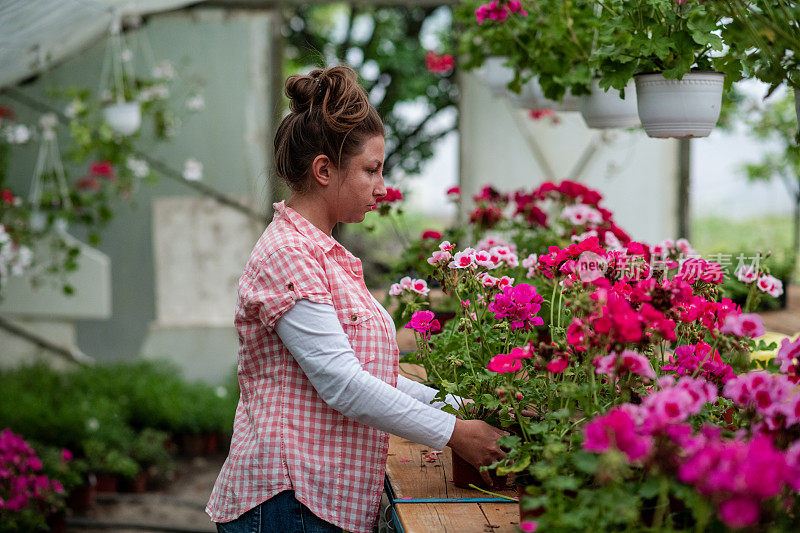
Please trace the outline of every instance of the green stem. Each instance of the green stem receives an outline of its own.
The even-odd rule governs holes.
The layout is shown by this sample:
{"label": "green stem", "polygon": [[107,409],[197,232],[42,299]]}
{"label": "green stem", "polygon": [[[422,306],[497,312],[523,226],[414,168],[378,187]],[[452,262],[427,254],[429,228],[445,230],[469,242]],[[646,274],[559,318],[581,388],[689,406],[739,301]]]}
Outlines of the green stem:
{"label": "green stem", "polygon": [[518,501],[518,497],[512,497],[505,495],[489,491],[481,488],[473,484],[470,484],[469,487],[475,490],[477,490],[486,494],[516,502]]}

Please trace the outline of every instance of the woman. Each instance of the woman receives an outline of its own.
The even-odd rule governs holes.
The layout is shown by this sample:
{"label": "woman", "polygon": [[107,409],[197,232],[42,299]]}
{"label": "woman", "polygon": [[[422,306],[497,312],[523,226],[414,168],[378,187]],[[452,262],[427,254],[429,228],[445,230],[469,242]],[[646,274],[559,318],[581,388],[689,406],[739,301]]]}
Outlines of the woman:
{"label": "woman", "polygon": [[241,278],[235,320],[239,336],[238,376],[241,393],[229,455],[215,484],[206,510],[221,532],[272,531],[283,533],[348,531],[370,533],[377,522],[390,432],[438,450],[447,444],[475,466],[487,465],[505,456],[495,442],[504,432],[481,421],[459,419],[430,404],[436,391],[398,375],[398,352],[393,321],[365,287],[360,262],[330,236],[336,222],[360,222],[386,192],[382,172],[385,147],[383,124],[350,68],[340,66],[289,77],[285,87],[291,110],[281,123],[274,139],[276,174],[287,182],[292,192],[289,201],[274,204],[275,216],[255,246]]}

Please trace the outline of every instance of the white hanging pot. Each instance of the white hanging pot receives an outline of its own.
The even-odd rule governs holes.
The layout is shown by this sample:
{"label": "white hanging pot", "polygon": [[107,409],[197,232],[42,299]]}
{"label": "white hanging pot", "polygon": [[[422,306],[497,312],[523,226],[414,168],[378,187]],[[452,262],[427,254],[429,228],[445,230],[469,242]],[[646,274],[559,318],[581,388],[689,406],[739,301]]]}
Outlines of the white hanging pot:
{"label": "white hanging pot", "polygon": [[514,78],[515,73],[513,69],[503,64],[507,61],[507,57],[497,56],[491,56],[486,58],[482,67],[481,66],[480,74],[486,82],[493,96],[502,96],[508,92],[507,86]]}
{"label": "white hanging pot", "polygon": [[47,214],[38,210],[33,210],[30,215],[30,227],[33,232],[38,233],[43,232],[47,227]]}
{"label": "white hanging pot", "polygon": [[580,97],[580,112],[588,127],[599,129],[638,127],[640,123],[638,114],[635,83],[631,80],[626,86],[624,99],[620,97],[620,91],[610,88],[606,91],[599,87],[599,78],[592,80],[591,93]]}
{"label": "white hanging pot", "polygon": [[516,106],[524,109],[537,110],[553,109],[555,111],[570,112],[579,110],[580,100],[567,91],[562,101],[560,102],[546,98],[538,81],[538,77],[534,76],[529,81],[522,85],[519,95],[509,91],[508,96],[511,102]]}
{"label": "white hanging pot", "polygon": [[648,136],[659,138],[691,138],[708,136],[716,124],[720,113],[724,77],[724,73],[706,71],[686,73],[681,80],[665,79],[661,73],[635,75],[639,118]]}
{"label": "white hanging pot", "polygon": [[117,103],[106,105],[103,109],[103,115],[105,120],[114,130],[123,135],[130,135],[138,131],[141,125],[141,108],[139,102],[126,102],[124,103]]}

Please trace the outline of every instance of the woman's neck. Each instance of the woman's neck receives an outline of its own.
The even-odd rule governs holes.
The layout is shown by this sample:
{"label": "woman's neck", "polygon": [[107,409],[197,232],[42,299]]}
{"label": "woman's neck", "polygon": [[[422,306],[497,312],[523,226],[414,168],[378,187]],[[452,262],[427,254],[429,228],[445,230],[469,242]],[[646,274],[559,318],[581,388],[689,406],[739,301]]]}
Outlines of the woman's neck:
{"label": "woman's neck", "polygon": [[332,219],[325,204],[321,198],[311,198],[305,195],[297,195],[293,194],[286,202],[286,206],[290,207],[327,235],[331,236],[336,221]]}

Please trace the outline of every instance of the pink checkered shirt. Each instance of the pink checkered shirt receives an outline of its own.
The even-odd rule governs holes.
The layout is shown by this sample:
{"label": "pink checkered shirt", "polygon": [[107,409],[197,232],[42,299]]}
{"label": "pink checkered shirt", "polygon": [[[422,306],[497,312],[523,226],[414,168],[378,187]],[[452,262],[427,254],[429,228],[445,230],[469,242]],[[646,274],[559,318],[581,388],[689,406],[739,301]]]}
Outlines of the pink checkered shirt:
{"label": "pink checkered shirt", "polygon": [[352,532],[370,533],[376,523],[382,491],[388,445],[386,433],[351,420],[325,404],[273,328],[298,298],[333,305],[361,365],[372,375],[396,387],[399,353],[390,322],[383,316],[364,285],[361,262],[338,243],[282,202],[274,204],[275,216],[255,246],[241,278],[234,322],[239,334],[238,376],[241,395],[236,414],[230,452],[215,483],[206,511],[214,522],[228,522],[284,490],[294,490],[298,500],[323,519]]}

